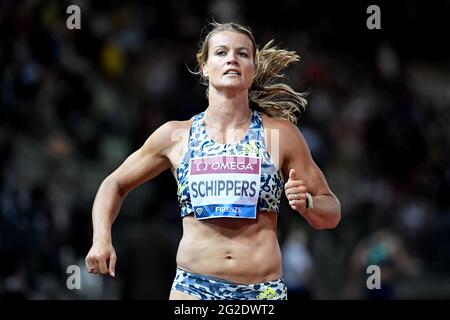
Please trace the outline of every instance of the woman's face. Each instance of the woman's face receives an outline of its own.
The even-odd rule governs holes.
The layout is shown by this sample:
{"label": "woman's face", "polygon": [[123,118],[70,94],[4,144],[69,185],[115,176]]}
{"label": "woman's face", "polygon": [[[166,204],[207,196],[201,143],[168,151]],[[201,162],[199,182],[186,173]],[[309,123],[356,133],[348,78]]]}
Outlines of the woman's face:
{"label": "woman's face", "polygon": [[251,40],[244,34],[238,32],[228,31],[222,31],[212,36],[209,40],[208,59],[202,66],[202,71],[204,76],[208,77],[209,85],[213,87],[217,90],[231,89],[240,91],[247,90],[251,87],[254,75],[256,70],[253,57],[253,45]]}

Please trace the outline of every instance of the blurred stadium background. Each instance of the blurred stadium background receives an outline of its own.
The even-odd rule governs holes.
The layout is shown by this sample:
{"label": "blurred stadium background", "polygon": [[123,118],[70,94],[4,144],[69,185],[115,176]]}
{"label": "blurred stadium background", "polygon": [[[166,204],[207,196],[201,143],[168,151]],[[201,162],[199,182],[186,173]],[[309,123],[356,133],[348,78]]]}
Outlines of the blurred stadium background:
{"label": "blurred stadium background", "polygon": [[[116,279],[89,275],[84,269],[84,258],[91,245],[91,206],[100,182],[165,121],[187,119],[206,108],[205,89],[187,68],[195,69],[195,55],[203,27],[212,17],[221,22],[234,21],[250,26],[260,46],[273,38],[280,47],[297,51],[303,59],[288,69],[288,81],[297,91],[310,91],[309,105],[299,124],[314,157],[342,204],[342,221],[336,230],[314,231],[283,202],[279,222],[279,239],[283,250],[285,275],[291,299],[417,299],[450,298],[450,169],[450,72],[446,16],[450,9],[450,1],[417,3],[405,1],[350,4],[287,0],[268,3],[227,0],[107,1],[4,1],[0,6],[0,297],[34,299],[167,299],[175,270],[175,254],[181,231],[175,181],[168,171],[128,195],[113,229],[113,240],[118,256]],[[382,275],[381,290],[366,290],[367,265],[380,265]],[[66,9],[71,3],[81,7],[81,30],[68,30]],[[366,9],[372,3],[381,7],[381,30],[368,30]],[[81,266],[81,290],[69,290],[66,286],[68,265]]]}

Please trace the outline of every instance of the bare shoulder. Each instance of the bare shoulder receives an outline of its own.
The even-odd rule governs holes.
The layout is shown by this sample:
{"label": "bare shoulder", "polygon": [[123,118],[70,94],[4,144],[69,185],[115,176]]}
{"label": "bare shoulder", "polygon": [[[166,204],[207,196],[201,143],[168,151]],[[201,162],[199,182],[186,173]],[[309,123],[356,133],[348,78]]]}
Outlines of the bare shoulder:
{"label": "bare shoulder", "polygon": [[169,121],[168,123],[169,125],[169,122],[173,129],[187,129],[189,130],[192,124],[193,120],[191,117],[191,119],[185,120],[179,120],[181,121],[175,120]]}
{"label": "bare shoulder", "polygon": [[177,121],[175,120],[166,122],[159,127],[153,132],[150,135],[146,141],[143,146],[143,152],[155,152],[165,154],[171,150],[179,141],[184,139],[189,136],[190,128],[192,124],[192,119],[187,120]]}
{"label": "bare shoulder", "polygon": [[302,135],[299,129],[296,125],[289,121],[284,119],[272,118],[265,114],[263,114],[263,118],[264,126],[265,129],[272,129],[279,130],[281,140],[282,139],[299,137],[303,136]]}
{"label": "bare shoulder", "polygon": [[[309,149],[303,136],[298,127],[290,121],[283,119],[272,118],[266,115],[263,115],[266,142],[270,150],[279,152],[279,161],[280,165],[279,168],[284,168],[288,162],[294,159],[301,159],[301,163],[307,163],[310,159],[310,154]],[[288,171],[283,172],[284,176],[288,176]]]}
{"label": "bare shoulder", "polygon": [[193,119],[188,119],[190,120],[182,120],[180,121],[176,120],[172,120],[167,122],[163,124],[156,130],[155,129],[155,133],[162,134],[169,134],[174,131],[179,130],[189,130],[192,124]]}

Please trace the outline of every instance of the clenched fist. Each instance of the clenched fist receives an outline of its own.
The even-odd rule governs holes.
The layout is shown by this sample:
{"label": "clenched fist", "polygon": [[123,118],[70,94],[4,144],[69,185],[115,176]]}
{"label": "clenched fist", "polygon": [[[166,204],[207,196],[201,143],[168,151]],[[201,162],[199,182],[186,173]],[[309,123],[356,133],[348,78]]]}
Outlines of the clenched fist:
{"label": "clenched fist", "polygon": [[92,246],[85,260],[87,270],[91,273],[98,274],[108,274],[115,278],[115,267],[117,259],[115,250],[110,241],[95,241]]}
{"label": "clenched fist", "polygon": [[295,169],[290,169],[289,174],[289,178],[285,186],[285,192],[290,205],[293,210],[300,212],[305,212],[307,205],[308,198],[307,193],[307,188],[305,184],[301,179],[297,179]]}

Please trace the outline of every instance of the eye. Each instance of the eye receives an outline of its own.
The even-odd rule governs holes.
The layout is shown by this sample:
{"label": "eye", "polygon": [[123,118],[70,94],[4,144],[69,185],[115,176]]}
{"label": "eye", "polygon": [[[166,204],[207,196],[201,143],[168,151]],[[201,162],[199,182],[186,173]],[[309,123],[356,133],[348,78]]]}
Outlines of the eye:
{"label": "eye", "polygon": [[248,57],[248,54],[244,52],[240,52],[239,55],[243,57]]}
{"label": "eye", "polygon": [[216,52],[216,55],[222,56],[226,54],[226,52],[222,50],[220,50]]}

